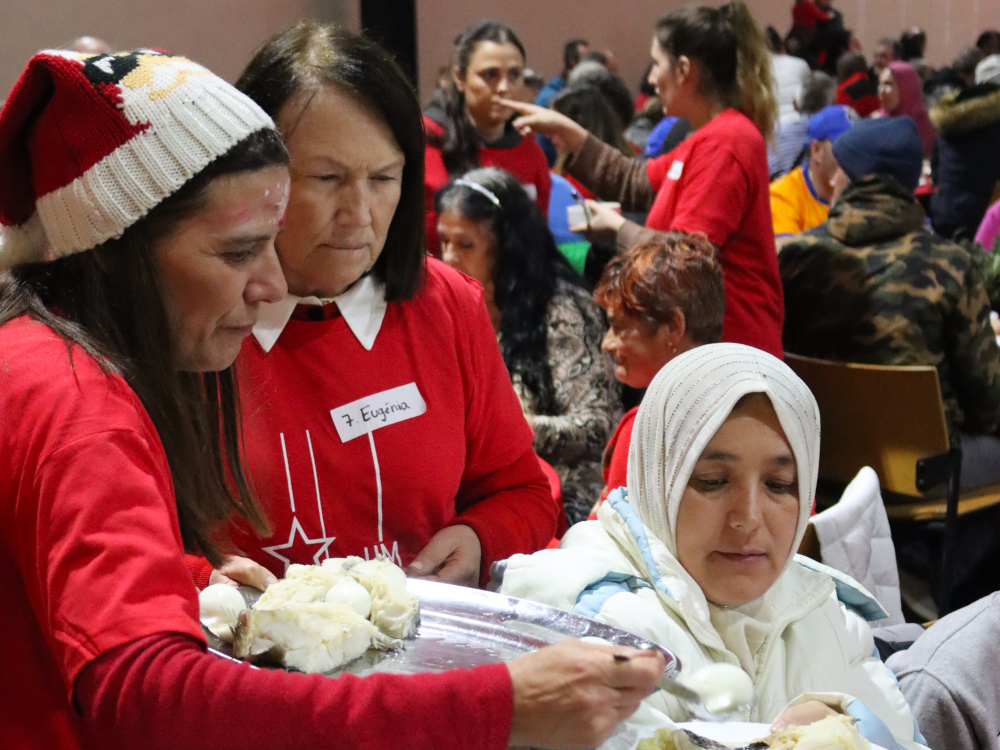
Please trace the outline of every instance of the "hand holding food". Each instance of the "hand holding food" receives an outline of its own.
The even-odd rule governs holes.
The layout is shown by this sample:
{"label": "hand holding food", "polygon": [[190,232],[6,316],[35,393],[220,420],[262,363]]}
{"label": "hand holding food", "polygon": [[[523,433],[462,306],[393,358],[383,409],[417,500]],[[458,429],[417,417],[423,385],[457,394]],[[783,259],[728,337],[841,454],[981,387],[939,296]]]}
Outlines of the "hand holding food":
{"label": "hand holding food", "polygon": [[552,140],[559,151],[576,154],[582,146],[588,134],[583,127],[565,115],[548,108],[503,98],[499,102],[521,114],[512,124],[523,136],[533,132],[542,133]]}
{"label": "hand holding food", "polygon": [[[510,741],[511,746],[575,748],[593,748],[604,742],[611,734],[616,725],[633,714],[641,701],[651,693],[664,668],[664,659],[657,650],[640,651],[618,647],[597,645],[574,640],[568,640],[517,659],[508,664],[514,689],[514,710]],[[630,657],[622,662],[613,658],[616,653]]]}

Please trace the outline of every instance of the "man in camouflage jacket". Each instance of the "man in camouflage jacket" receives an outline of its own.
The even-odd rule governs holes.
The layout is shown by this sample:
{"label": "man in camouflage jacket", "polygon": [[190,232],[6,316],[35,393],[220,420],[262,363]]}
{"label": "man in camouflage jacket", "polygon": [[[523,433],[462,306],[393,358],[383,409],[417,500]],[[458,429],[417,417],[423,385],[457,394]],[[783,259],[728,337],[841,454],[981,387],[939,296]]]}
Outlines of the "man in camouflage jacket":
{"label": "man in camouflage jacket", "polygon": [[874,130],[869,124],[880,120],[863,121],[835,143],[835,154],[850,182],[831,209],[827,223],[793,237],[783,246],[779,258],[785,298],[784,345],[788,352],[825,359],[884,365],[934,365],[937,369],[951,431],[982,434],[995,432],[1000,421],[1000,351],[990,324],[990,304],[979,269],[964,249],[925,230],[925,214],[912,194],[919,178],[922,149],[914,126],[912,136],[916,145],[912,155],[895,153],[894,158],[872,160],[870,151],[881,147],[899,150],[899,143],[886,147],[884,135],[891,141],[900,134],[887,131],[888,119]]}

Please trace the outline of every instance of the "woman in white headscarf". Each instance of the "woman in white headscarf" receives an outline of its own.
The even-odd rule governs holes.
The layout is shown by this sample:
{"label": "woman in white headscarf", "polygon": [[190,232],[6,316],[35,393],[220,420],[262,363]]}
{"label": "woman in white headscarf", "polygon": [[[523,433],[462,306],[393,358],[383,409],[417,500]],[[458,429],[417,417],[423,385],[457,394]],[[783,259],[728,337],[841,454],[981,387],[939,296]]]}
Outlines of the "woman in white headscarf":
{"label": "woman in white headscarf", "polygon": [[[874,743],[891,750],[924,746],[904,696],[878,657],[867,620],[884,616],[878,603],[856,583],[795,554],[806,528],[817,481],[820,431],[818,407],[806,385],[781,361],[759,350],[734,343],[701,346],[672,360],[655,377],[640,407],[629,455],[627,491],[614,491],[598,512],[598,520],[573,526],[559,549],[512,557],[506,564],[501,592],[551,604],[621,627],[664,645],[680,656],[683,677],[713,662],[739,665],[752,679],[757,702],[749,719],[782,728],[786,724],[807,724],[837,712],[857,718],[859,731]],[[632,721],[682,720],[686,716],[674,698],[661,691],[650,697]]]}

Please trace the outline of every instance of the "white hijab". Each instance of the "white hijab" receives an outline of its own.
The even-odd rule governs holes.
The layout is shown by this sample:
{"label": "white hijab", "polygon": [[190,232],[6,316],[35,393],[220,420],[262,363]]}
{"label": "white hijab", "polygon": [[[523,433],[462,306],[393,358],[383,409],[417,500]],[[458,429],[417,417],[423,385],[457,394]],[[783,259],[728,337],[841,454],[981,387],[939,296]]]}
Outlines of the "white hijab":
{"label": "white hijab", "polygon": [[753,393],[767,394],[791,447],[797,464],[800,510],[792,551],[797,550],[807,527],[817,483],[820,439],[819,407],[807,386],[788,366],[770,354],[745,345],[725,343],[700,346],[676,357],[661,369],[648,388],[638,412],[630,446],[628,466],[628,500],[642,520],[676,557],[676,522],[681,498],[695,465],[704,450],[742,396]]}
{"label": "white hijab", "polygon": [[[709,615],[712,627],[754,682],[759,680],[757,657],[772,630],[773,620],[781,615],[773,598],[774,586],[761,598],[733,609],[709,603],[695,581],[677,561],[676,522],[682,496],[695,465],[703,451],[742,397],[755,392],[768,395],[797,462],[800,511],[791,553],[785,564],[786,573],[805,533],[817,484],[820,437],[819,407],[807,386],[786,364],[759,349],[737,344],[702,345],[675,358],[660,370],[644,396],[633,431],[628,462],[628,502],[637,510],[644,525],[666,546],[676,565],[671,567],[694,590],[695,611]],[[688,627],[699,627],[689,620]]]}

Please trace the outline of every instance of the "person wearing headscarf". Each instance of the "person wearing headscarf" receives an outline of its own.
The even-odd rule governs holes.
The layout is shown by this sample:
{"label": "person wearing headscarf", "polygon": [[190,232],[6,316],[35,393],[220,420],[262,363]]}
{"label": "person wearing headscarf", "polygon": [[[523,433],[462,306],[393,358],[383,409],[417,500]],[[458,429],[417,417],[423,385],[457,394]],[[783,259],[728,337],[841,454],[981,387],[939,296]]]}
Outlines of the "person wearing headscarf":
{"label": "person wearing headscarf", "polygon": [[[503,571],[501,593],[524,597],[597,618],[662,644],[680,657],[682,680],[713,662],[739,665],[752,679],[756,699],[749,720],[772,723],[775,730],[789,724],[807,724],[838,712],[856,718],[858,730],[872,742],[889,749],[924,747],[912,714],[891,673],[873,652],[873,637],[867,621],[884,616],[884,609],[850,578],[793,554],[804,536],[817,483],[820,440],[819,407],[806,385],[784,363],[759,350],[739,344],[710,344],[690,350],[669,362],[654,378],[640,408],[630,449],[627,490],[612,493],[598,511],[598,520],[571,528],[558,549],[510,558]],[[650,696],[632,721],[646,724],[686,718],[675,698],[661,691]]]}
{"label": "person wearing headscarf", "polygon": [[877,115],[883,117],[891,117],[908,116],[914,121],[920,134],[925,156],[930,156],[936,134],[934,127],[931,122],[922,96],[922,81],[916,70],[908,63],[900,61],[891,61],[880,75],[878,93],[882,106]]}

